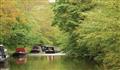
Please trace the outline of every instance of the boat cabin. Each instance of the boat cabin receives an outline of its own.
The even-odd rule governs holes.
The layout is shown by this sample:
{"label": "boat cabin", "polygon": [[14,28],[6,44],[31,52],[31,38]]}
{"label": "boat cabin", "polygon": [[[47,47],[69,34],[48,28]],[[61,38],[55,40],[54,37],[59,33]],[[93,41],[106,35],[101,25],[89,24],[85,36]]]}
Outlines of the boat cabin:
{"label": "boat cabin", "polygon": [[48,54],[52,53],[55,53],[55,51],[54,47],[46,47],[45,52],[46,53],[50,53]]}
{"label": "boat cabin", "polygon": [[41,51],[41,47],[39,46],[33,46],[32,51],[31,49],[30,53],[40,53]]}
{"label": "boat cabin", "polygon": [[47,53],[45,54],[49,53],[48,54],[52,53],[56,53],[60,52],[54,49],[56,48],[52,46],[42,45],[41,44],[39,45],[40,44],[33,46],[32,51],[31,49],[30,53]]}
{"label": "boat cabin", "polygon": [[18,53],[25,54],[26,52],[25,48],[16,48],[16,53]]}

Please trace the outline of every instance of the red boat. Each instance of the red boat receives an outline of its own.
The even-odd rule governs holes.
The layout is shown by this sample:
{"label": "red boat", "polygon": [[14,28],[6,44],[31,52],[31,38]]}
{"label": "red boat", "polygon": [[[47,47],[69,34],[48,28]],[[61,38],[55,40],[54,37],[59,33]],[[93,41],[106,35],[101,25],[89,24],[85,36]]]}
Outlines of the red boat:
{"label": "red boat", "polygon": [[14,52],[13,55],[14,57],[18,57],[25,56],[27,53],[25,48],[16,48],[15,54]]}

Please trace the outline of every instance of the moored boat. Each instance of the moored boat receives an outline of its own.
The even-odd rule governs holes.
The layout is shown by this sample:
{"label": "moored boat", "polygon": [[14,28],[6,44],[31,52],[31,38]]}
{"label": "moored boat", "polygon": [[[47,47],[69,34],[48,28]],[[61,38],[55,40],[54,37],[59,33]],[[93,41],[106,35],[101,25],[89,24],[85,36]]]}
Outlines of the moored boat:
{"label": "moored boat", "polygon": [[0,62],[4,62],[8,57],[7,53],[6,55],[7,49],[5,49],[4,45],[0,45]]}
{"label": "moored boat", "polygon": [[27,52],[25,48],[16,48],[16,50],[14,54],[13,52],[13,57],[21,57],[26,56]]}

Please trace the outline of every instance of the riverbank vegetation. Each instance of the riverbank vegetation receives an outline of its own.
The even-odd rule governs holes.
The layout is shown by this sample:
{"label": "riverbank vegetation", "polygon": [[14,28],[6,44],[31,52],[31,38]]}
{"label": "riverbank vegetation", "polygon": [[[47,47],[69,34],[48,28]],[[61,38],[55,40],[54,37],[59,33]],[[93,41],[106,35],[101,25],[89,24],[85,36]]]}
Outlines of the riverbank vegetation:
{"label": "riverbank vegetation", "polygon": [[105,70],[116,70],[120,69],[120,47],[120,8],[120,1],[118,0],[93,0],[95,1],[89,0],[80,0],[82,1],[76,0],[59,0],[59,1],[55,3],[53,10],[55,15],[54,18],[53,25],[57,25],[63,32],[68,33],[68,38],[67,47],[64,49],[67,51],[68,55],[74,58],[81,58],[81,57],[88,60],[92,60],[100,64],[103,64],[105,68]]}

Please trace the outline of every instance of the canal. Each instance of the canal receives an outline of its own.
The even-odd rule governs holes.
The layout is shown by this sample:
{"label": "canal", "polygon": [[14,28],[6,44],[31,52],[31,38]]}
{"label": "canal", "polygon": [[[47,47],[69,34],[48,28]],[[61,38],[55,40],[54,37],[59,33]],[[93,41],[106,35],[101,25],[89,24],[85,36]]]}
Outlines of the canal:
{"label": "canal", "polygon": [[72,60],[67,57],[63,56],[25,56],[27,57],[17,58],[9,58],[9,60],[4,63],[0,63],[0,70],[99,70],[97,65],[93,63],[84,61],[85,60],[78,60],[80,61],[76,60]]}

